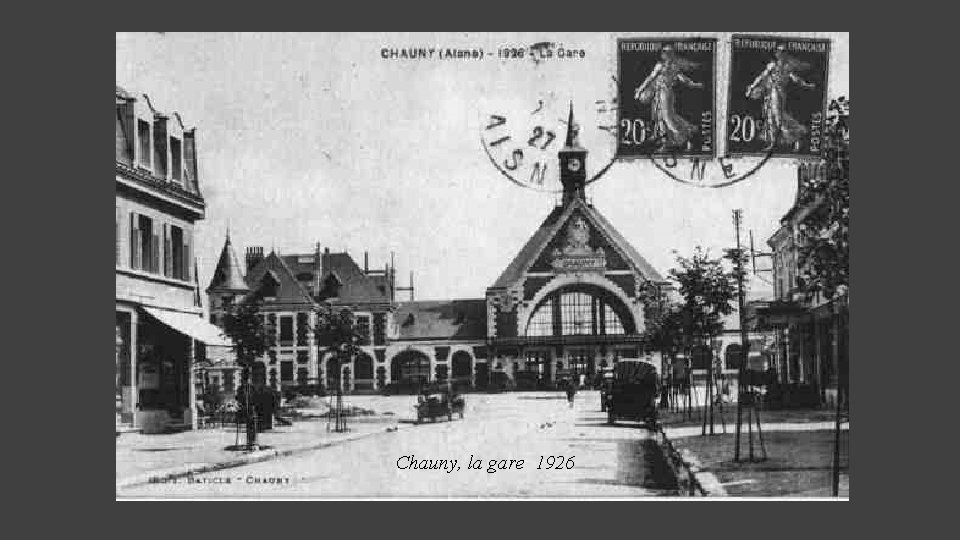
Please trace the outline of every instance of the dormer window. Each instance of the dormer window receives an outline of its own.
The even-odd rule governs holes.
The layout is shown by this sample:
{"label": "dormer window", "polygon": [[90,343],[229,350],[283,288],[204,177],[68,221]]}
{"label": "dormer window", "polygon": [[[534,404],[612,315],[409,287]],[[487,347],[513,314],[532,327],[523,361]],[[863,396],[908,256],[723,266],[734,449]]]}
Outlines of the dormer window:
{"label": "dormer window", "polygon": [[334,298],[339,296],[340,292],[341,283],[336,275],[331,274],[324,282],[324,296],[328,298]]}
{"label": "dormer window", "polygon": [[154,148],[155,156],[153,165],[154,175],[162,179],[166,179],[167,175],[167,152],[166,133],[162,123],[158,121],[155,125],[154,134]]}
{"label": "dormer window", "polygon": [[183,164],[182,163],[182,151],[181,142],[179,139],[171,137],[170,141],[171,161],[171,176],[173,181],[178,183],[182,181]]}
{"label": "dormer window", "polygon": [[275,298],[277,295],[277,291],[279,284],[278,280],[269,272],[264,275],[261,281],[259,290],[263,297],[270,298]]}
{"label": "dormer window", "polygon": [[151,165],[150,125],[150,123],[142,120],[137,120],[138,147],[139,151],[138,162],[143,167],[149,169]]}

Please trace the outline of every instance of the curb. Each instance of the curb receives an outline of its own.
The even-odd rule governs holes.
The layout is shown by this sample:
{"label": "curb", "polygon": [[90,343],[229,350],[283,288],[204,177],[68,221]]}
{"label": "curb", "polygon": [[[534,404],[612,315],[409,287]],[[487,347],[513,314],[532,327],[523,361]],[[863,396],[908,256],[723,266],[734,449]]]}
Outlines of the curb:
{"label": "curb", "polygon": [[198,474],[202,474],[271,460],[276,458],[287,457],[294,455],[358,440],[384,433],[394,433],[402,429],[408,429],[410,425],[398,424],[391,429],[361,433],[336,440],[309,444],[281,450],[263,450],[249,453],[234,459],[220,462],[183,466],[142,474],[117,481],[116,490],[124,489],[162,480],[170,480]]}
{"label": "curb", "polygon": [[662,425],[658,423],[655,429],[655,440],[663,453],[670,468],[678,483],[680,495],[693,497],[700,496],[727,496],[726,491],[714,474],[700,471],[700,464],[692,454],[686,450],[679,453],[665,433]]}

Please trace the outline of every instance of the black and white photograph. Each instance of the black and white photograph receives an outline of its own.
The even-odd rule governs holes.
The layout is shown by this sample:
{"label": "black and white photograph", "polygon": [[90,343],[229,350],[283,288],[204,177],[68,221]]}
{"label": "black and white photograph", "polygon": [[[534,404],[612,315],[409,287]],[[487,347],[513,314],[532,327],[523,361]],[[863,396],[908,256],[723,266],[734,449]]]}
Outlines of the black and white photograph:
{"label": "black and white photograph", "polygon": [[567,32],[327,33],[117,32],[116,37],[115,269],[116,495],[117,500],[727,500],[850,499],[849,284],[849,32]]}

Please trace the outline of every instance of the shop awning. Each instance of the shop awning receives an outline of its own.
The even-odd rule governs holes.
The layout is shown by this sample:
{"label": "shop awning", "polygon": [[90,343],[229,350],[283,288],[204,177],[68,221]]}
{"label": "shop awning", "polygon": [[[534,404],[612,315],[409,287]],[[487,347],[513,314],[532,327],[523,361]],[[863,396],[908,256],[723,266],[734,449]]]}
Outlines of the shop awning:
{"label": "shop awning", "polygon": [[144,310],[165,325],[187,336],[211,346],[219,346],[232,347],[232,342],[223,334],[221,329],[208,322],[198,315],[186,313],[163,310],[144,306]]}

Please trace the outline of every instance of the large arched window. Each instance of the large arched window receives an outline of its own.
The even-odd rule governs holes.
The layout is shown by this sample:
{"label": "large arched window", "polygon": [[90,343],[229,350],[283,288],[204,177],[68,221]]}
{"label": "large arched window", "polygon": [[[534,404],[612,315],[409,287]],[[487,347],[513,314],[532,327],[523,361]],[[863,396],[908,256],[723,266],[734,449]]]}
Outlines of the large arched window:
{"label": "large arched window", "polygon": [[[529,320],[526,331],[527,336],[622,335],[628,332],[629,316],[619,299],[599,288],[567,288],[558,290],[547,297],[537,308]],[[627,324],[623,323],[626,317]]]}

